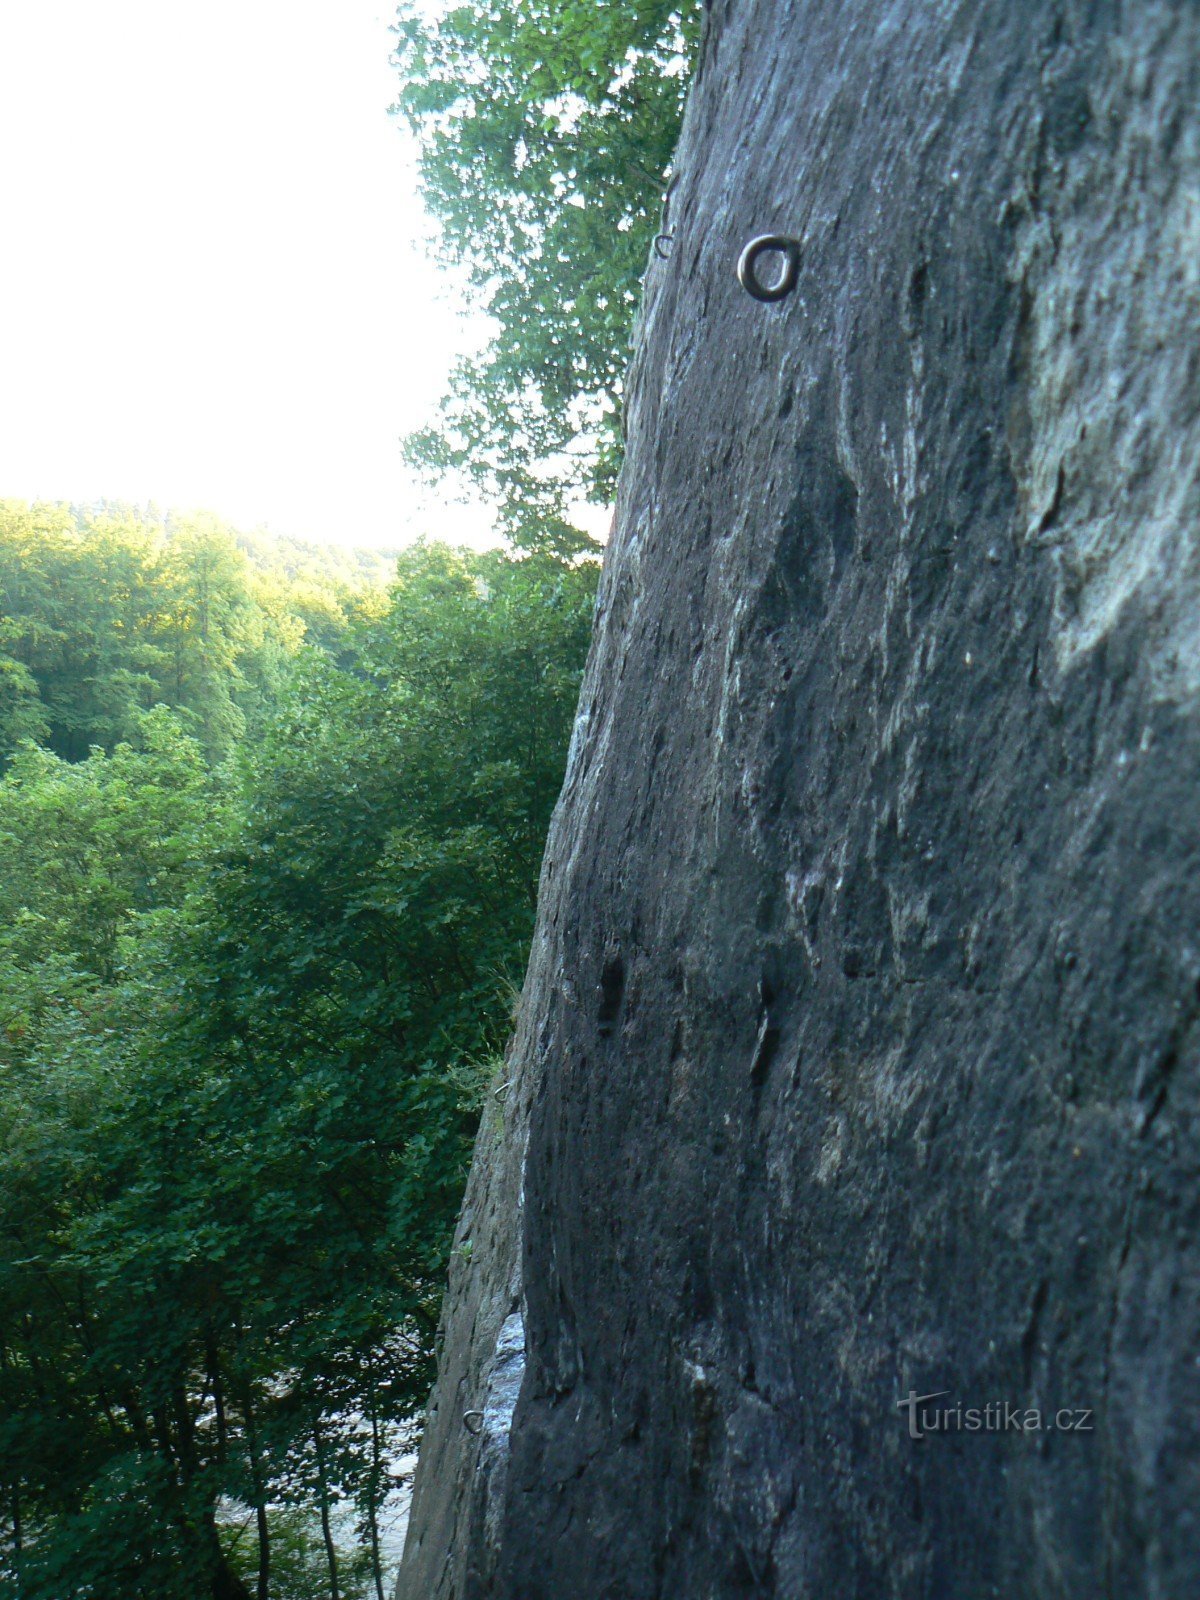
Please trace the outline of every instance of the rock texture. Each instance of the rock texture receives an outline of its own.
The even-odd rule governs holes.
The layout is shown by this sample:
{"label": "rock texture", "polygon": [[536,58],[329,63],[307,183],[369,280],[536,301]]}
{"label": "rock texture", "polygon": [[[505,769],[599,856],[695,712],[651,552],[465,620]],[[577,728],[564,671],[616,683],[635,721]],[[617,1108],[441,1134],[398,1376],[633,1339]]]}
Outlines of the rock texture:
{"label": "rock texture", "polygon": [[[630,390],[629,449],[568,775],[545,859],[537,933],[508,1078],[483,1119],[447,1303],[446,1334],[399,1589],[402,1600],[725,1600],[741,1597],[1188,1597],[1200,1591],[1200,8],[1185,0],[714,0],[677,166],[672,257],[652,263]],[[947,1390],[942,1406],[1088,1409],[1086,1430],[989,1428],[911,1438],[899,1399]],[[743,243],[766,230],[795,234],[804,247],[798,290],[776,306],[752,301],[733,274]]]}

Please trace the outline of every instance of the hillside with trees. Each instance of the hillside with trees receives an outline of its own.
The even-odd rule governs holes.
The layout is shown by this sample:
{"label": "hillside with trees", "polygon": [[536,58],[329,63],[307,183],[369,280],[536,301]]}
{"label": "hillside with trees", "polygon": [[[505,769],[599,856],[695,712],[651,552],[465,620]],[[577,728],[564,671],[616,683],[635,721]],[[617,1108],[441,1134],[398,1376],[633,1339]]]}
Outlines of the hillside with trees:
{"label": "hillside with trees", "polygon": [[[306,1594],[380,1586],[377,1516],[391,1486],[384,1470],[426,1394],[448,1244],[481,1092],[495,1073],[527,950],[542,840],[559,784],[589,626],[596,567],[427,546],[404,552],[388,590],[287,569],[268,547],[253,563],[226,531],[209,525],[162,531],[135,517],[4,508],[5,771],[0,779],[0,1449],[12,1558],[6,1580],[24,1600],[80,1595]],[[360,1573],[341,1572],[329,1512],[335,1498],[357,1507]]]}
{"label": "hillside with trees", "polygon": [[407,447],[437,482],[475,480],[495,507],[507,550],[477,556],[429,542],[392,556],[302,545],[143,505],[0,502],[0,1528],[0,1593],[16,1600],[297,1600],[385,1594],[379,1529],[396,1453],[415,1437],[432,1378],[439,1307],[471,1142],[507,1042],[531,939],[540,855],[559,788],[591,624],[597,553],[568,514],[580,496],[610,501],[621,451],[622,379],[650,241],[658,230],[700,7],[651,4],[603,14],[579,5],[429,14],[404,5],[397,23],[398,114],[419,139],[423,199],[494,332],[486,351],[454,372],[440,418]]}

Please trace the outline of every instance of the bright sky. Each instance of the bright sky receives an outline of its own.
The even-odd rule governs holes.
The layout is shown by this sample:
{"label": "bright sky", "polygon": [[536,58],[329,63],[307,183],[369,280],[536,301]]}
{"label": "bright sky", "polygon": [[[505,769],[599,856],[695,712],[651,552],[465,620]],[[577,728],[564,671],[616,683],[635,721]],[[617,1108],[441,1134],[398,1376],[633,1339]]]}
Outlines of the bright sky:
{"label": "bright sky", "polygon": [[453,352],[480,338],[480,324],[459,320],[455,285],[428,262],[420,239],[426,229],[405,138],[386,110],[397,89],[390,63],[390,0],[0,0],[0,497],[88,500],[104,497],[215,511],[243,528],[262,524],[295,537],[363,544],[393,544],[425,530],[455,539],[486,539],[486,512],[426,503],[401,462],[398,439],[431,414]]}

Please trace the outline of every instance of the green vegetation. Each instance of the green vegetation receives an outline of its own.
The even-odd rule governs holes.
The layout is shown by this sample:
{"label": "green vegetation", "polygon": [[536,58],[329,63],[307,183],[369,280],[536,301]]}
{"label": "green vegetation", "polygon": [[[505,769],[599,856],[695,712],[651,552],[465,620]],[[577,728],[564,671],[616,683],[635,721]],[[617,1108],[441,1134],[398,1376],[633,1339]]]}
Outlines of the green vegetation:
{"label": "green vegetation", "polygon": [[513,541],[578,549],[581,537],[569,524],[565,508],[583,494],[610,501],[620,460],[620,403],[629,342],[651,239],[657,231],[701,14],[699,0],[643,0],[622,6],[558,0],[438,9],[408,0],[400,6],[397,60],[403,80],[396,109],[419,139],[423,192],[447,255],[466,270],[479,304],[495,321],[490,347],[454,372],[439,424],[410,441],[410,457],[440,473],[452,467],[470,473],[499,507]]}
{"label": "green vegetation", "polygon": [[495,330],[490,348],[455,372],[439,425],[409,444],[429,471],[471,473],[496,505],[517,556],[416,547],[393,567],[121,505],[0,504],[0,1593],[16,1600],[341,1600],[384,1591],[379,1532],[393,1461],[427,1393],[443,1275],[481,1093],[504,1047],[531,934],[540,851],[560,780],[590,622],[596,573],[567,509],[582,494],[609,499],[619,461],[622,376],[648,248],[657,227],[701,8],[696,1],[609,6],[401,7],[399,113],[419,135],[425,200]]}
{"label": "green vegetation", "polygon": [[[377,1531],[389,1460],[428,1391],[439,1297],[482,1084],[503,1049],[531,931],[541,845],[559,784],[590,622],[595,570],[546,555],[473,557],[433,545],[406,551],[386,592],[242,548],[217,525],[166,528],[142,516],[7,504],[0,508],[0,604],[5,686],[0,803],[0,1515],[7,1526],[0,1591],[27,1600],[382,1594]],[[338,1532],[351,1503],[359,1535],[352,1551]]]}
{"label": "green vegetation", "polygon": [[0,500],[0,755],[22,736],[45,738],[50,748],[70,761],[83,758],[94,743],[107,747],[136,733],[140,713],[158,703],[175,707],[210,757],[221,758],[272,697],[283,665],[302,639],[332,648],[363,603],[364,580],[387,581],[386,558],[343,558],[294,543],[234,535],[210,517],[178,519],[111,505],[78,512],[64,505],[34,505]]}

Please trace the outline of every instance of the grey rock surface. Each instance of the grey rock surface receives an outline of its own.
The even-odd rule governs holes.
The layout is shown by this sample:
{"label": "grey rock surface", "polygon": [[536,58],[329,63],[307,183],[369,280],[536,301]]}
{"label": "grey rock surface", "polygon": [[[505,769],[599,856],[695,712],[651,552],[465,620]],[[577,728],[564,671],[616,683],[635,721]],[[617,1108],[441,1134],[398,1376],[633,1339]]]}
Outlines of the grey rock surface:
{"label": "grey rock surface", "polygon": [[[1187,1597],[1200,1593],[1200,6],[1181,0],[715,0],[677,164],[672,257],[652,262],[630,390],[629,447],[567,780],[546,853],[535,942],[505,1091],[482,1124],[447,1301],[443,1360],[418,1476],[400,1600],[732,1600],[736,1597]],[[803,243],[797,292],[774,306],[747,297],[733,271],[746,240],[777,229]],[[942,1391],[939,1407],[997,1411],[1008,1425],[909,1430],[904,1396]],[[1078,1430],[1047,1426],[1061,1407],[1090,1413]]]}

